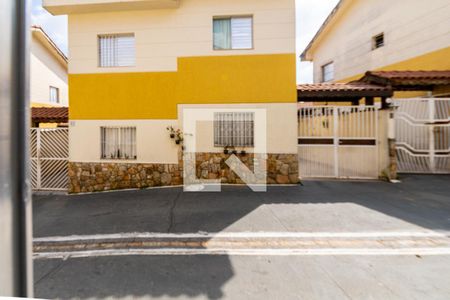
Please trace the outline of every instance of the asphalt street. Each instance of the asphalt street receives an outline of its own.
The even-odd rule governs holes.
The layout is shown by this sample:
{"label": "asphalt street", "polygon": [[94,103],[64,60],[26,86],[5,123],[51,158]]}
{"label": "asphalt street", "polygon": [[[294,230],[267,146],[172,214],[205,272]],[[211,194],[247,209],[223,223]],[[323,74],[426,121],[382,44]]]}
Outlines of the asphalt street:
{"label": "asphalt street", "polygon": [[[271,187],[267,193],[254,193],[245,187],[224,187],[223,193],[185,193],[180,189],[159,189],[85,195],[34,195],[34,231],[36,240],[78,238],[71,235],[101,237],[123,233],[145,233],[149,236],[162,236],[177,237],[186,234],[195,236],[219,233],[224,236],[257,235],[267,238],[266,234],[292,235],[299,234],[311,235],[319,248],[324,244],[337,252],[295,255],[288,254],[262,255],[257,253],[210,255],[176,255],[164,252],[148,255],[126,253],[80,257],[69,255],[54,259],[41,258],[35,260],[35,290],[37,298],[88,299],[108,298],[151,299],[421,299],[447,299],[450,294],[450,255],[388,254],[370,255],[361,248],[357,254],[339,254],[339,244],[333,244],[326,236],[367,236],[366,244],[375,235],[433,233],[448,238],[450,230],[450,176],[407,176],[398,184],[376,182],[306,181],[304,186],[282,187]],[[398,240],[382,246],[389,250],[405,247],[417,241]],[[434,244],[433,240],[425,236],[420,242]],[[209,244],[223,246],[219,240],[210,239]],[[318,240],[316,234],[325,236]]]}

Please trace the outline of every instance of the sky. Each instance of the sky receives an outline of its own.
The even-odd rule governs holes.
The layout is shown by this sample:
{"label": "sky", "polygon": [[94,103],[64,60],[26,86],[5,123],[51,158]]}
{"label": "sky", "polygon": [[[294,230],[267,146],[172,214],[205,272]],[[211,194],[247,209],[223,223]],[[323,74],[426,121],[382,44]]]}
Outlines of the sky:
{"label": "sky", "polygon": [[[296,0],[297,28],[297,36],[296,41],[297,53],[298,57],[314,36],[317,31],[328,15],[337,4],[339,0]],[[64,53],[68,54],[67,31],[67,16],[53,16],[43,9],[41,0],[32,0],[32,19],[31,21],[33,25],[40,25],[49,35]],[[307,62],[299,62],[297,66],[297,82],[302,83],[310,83],[313,79],[313,71],[312,64]]]}

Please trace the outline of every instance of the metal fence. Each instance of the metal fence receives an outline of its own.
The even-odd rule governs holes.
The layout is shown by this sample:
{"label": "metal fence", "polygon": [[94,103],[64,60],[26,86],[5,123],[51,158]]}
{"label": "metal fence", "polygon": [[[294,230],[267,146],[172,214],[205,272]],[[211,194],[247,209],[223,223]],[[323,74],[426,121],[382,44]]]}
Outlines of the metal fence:
{"label": "metal fence", "polygon": [[30,136],[31,168],[31,174],[32,188],[35,190],[67,190],[68,184],[68,164],[69,150],[68,143],[69,137],[67,128],[41,129],[43,128],[32,128]]}
{"label": "metal fence", "polygon": [[378,144],[377,140],[378,124],[378,111],[375,106],[316,106],[301,108],[299,112],[299,137],[298,142],[300,177],[311,178],[378,178]]}
{"label": "metal fence", "polygon": [[424,173],[441,174],[450,173],[450,99],[446,98],[418,98],[416,99],[395,99],[394,103],[397,107],[395,115],[396,129],[396,142],[398,166],[398,171],[405,173]]}

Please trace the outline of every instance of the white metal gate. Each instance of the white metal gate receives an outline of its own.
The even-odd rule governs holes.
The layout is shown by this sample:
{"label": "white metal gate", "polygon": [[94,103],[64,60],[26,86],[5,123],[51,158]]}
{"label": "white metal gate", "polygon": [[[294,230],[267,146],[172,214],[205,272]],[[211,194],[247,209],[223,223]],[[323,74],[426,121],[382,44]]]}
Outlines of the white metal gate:
{"label": "white metal gate", "polygon": [[299,165],[300,177],[305,178],[366,178],[371,179],[378,178],[378,144],[377,140],[378,124],[378,109],[374,106],[315,106],[302,108],[299,112],[299,137],[298,141]]}
{"label": "white metal gate", "polygon": [[67,190],[68,184],[68,129],[66,128],[45,129],[37,128],[32,128],[30,136],[31,166],[31,174],[32,188],[35,190]]}
{"label": "white metal gate", "polygon": [[405,173],[450,173],[450,99],[436,98],[421,98],[417,99],[395,99],[394,102],[397,108],[395,113],[396,133],[396,140],[398,171]]}

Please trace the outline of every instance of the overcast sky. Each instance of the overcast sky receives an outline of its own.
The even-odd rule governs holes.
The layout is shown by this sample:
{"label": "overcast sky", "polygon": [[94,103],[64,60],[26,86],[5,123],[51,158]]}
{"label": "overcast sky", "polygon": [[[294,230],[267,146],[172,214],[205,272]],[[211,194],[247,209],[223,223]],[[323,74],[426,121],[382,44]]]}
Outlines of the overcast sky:
{"label": "overcast sky", "polygon": [[[296,0],[297,4],[297,54],[299,55],[307,45],[330,12],[337,4],[338,0]],[[32,0],[32,25],[41,25],[44,29],[61,49],[67,54],[67,16],[52,16],[41,7],[41,0]],[[297,81],[303,83],[312,82],[312,65],[309,63],[298,63],[297,77]]]}

